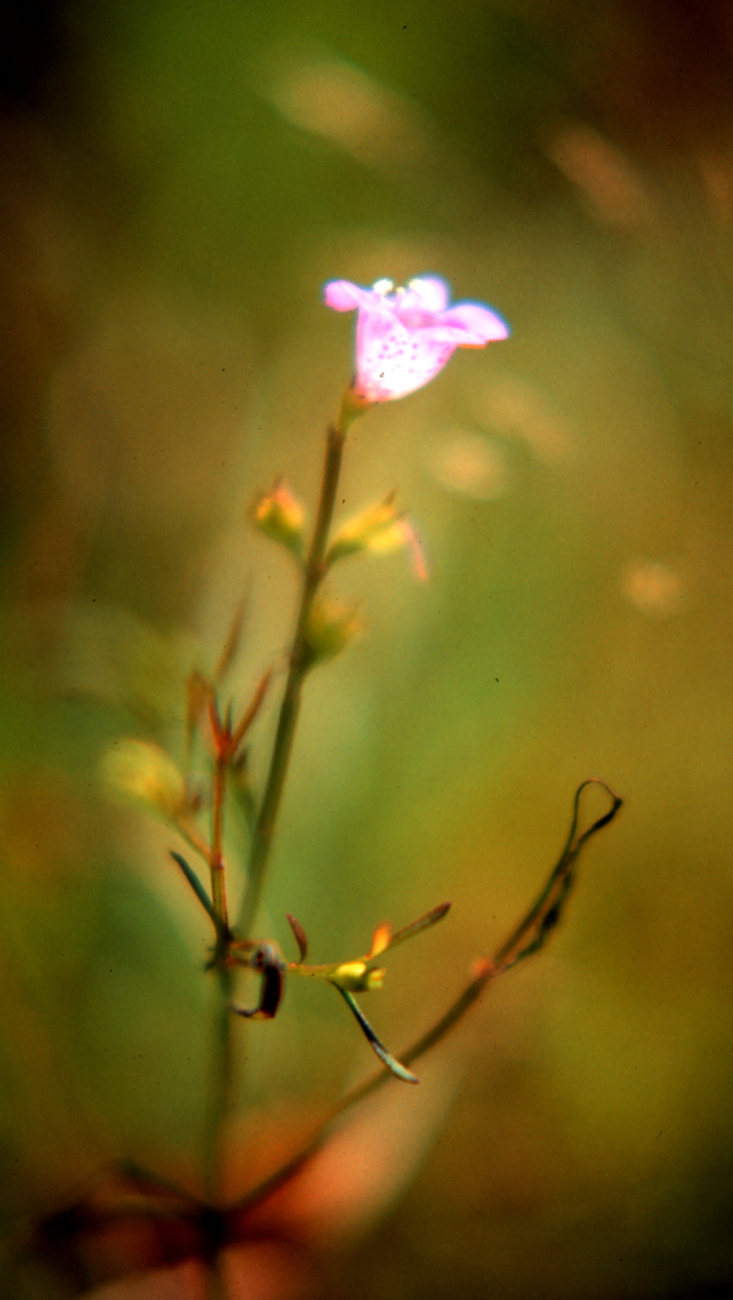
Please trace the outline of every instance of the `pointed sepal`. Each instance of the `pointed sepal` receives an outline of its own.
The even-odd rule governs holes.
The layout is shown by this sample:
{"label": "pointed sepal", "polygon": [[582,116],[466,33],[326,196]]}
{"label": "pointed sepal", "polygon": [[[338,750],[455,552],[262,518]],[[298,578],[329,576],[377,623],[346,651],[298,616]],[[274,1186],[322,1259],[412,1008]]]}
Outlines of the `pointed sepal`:
{"label": "pointed sepal", "polygon": [[300,922],[291,914],[287,912],[285,914],[297,943],[299,951],[299,962],[304,962],[306,958],[308,950],[308,940],[304,929]]}

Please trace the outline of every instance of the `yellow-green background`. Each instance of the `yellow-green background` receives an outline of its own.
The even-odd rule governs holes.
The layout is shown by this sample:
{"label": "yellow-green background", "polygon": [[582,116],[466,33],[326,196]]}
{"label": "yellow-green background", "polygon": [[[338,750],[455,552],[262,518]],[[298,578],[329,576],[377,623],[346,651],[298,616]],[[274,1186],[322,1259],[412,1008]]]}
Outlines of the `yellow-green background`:
{"label": "yellow-green background", "polygon": [[[334,585],[359,603],[365,630],[352,648],[310,682],[267,897],[270,932],[286,946],[285,908],[307,926],[315,960],[354,955],[386,915],[399,925],[447,896],[455,906],[440,931],[401,951],[369,1011],[395,1050],[426,1025],[531,898],[564,839],[573,790],[586,775],[604,776],[627,800],[620,820],[590,847],[566,922],[548,951],[495,988],[457,1046],[444,1117],[425,1138],[413,1183],[366,1238],[327,1264],[323,1293],[362,1298],[713,1296],[733,1274],[731,749],[733,310],[733,17],[730,4],[671,0],[452,0],[101,1],[2,6],[1,494],[3,563],[0,946],[2,1216],[9,1230],[74,1198],[101,1161],[124,1154],[196,1185],[208,1052],[204,929],[165,855],[171,836],[104,802],[95,776],[102,751],[120,733],[180,742],[180,685],[191,663],[211,666],[241,591],[250,592],[246,640],[236,677],[241,699],[286,640],[296,590],[288,558],[247,530],[250,495],[280,473],[312,504],[323,431],[351,369],[351,320],[320,305],[322,282],[442,273],[459,297],[490,301],[513,325],[511,341],[457,356],[429,389],[366,416],[349,442],[340,509],[346,514],[397,486],[426,540],[433,578],[418,585],[400,558],[350,560]],[[293,986],[275,1024],[243,1027],[239,1186],[261,1114],[306,1116],[370,1066],[368,1050],[329,989]],[[257,731],[252,770],[261,778],[272,713]],[[465,480],[465,457],[481,453],[485,470]],[[19,1294],[8,1247],[6,1293]]]}

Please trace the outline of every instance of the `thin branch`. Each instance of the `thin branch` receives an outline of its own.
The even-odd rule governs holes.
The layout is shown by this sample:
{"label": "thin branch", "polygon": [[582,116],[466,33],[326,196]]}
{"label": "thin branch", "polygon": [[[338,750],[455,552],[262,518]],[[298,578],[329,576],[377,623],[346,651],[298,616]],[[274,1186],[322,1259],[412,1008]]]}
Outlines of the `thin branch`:
{"label": "thin branch", "polygon": [[231,1103],[232,1048],[230,1005],[232,993],[232,971],[220,964],[216,969],[216,1000],[212,1070],[213,1085],[206,1131],[204,1156],[206,1193],[209,1204],[215,1205],[221,1193],[221,1168],[224,1144],[224,1130]]}
{"label": "thin branch", "polygon": [[[575,794],[570,831],[560,858],[534,905],[496,953],[494,959],[497,966],[505,969],[539,949],[544,943],[550,931],[558,922],[574,880],[574,869],[583,846],[592,836],[613,820],[622,805],[622,800],[599,778],[590,778],[579,786]],[[605,814],[597,819],[581,835],[577,834],[581,795],[590,785],[598,785],[611,799],[611,806]]]}
{"label": "thin branch", "polygon": [[210,862],[211,888],[213,906],[224,930],[228,928],[228,923],[224,865],[222,853],[223,847],[223,823],[229,762],[228,756],[219,750],[215,759],[212,810],[212,836]]}
{"label": "thin branch", "polygon": [[337,426],[328,431],[319,503],[313,535],[305,567],[303,585],[287,679],[283,695],[264,794],[252,838],[245,896],[237,929],[244,937],[248,935],[256,915],[272,844],[275,826],[290,760],[300,707],[303,682],[309,666],[309,651],[306,630],[316,593],[323,576],[323,563],[335,502],[345,438],[345,433]]}
{"label": "thin branch", "polygon": [[[521,958],[539,950],[538,935],[546,936],[558,918],[547,928],[547,920],[557,903],[553,890],[558,882],[569,877],[581,851],[590,838],[614,819],[623,801],[602,781],[592,778],[576,790],[570,833],[561,857],[536,901],[507,939],[497,949],[492,959],[479,961],[473,978],[438,1021],[400,1055],[404,1065],[408,1067],[443,1040],[477,1001],[485,988],[496,976],[505,972]],[[386,1084],[392,1075],[385,1069],[372,1076],[343,1096],[307,1144],[292,1158],[246,1194],[232,1208],[245,1211],[261,1204],[292,1179],[325,1144],[337,1119]],[[598,784],[613,801],[608,812],[594,821],[586,831],[577,836],[580,799],[584,790],[591,784]],[[529,944],[522,949],[522,940],[529,938]]]}

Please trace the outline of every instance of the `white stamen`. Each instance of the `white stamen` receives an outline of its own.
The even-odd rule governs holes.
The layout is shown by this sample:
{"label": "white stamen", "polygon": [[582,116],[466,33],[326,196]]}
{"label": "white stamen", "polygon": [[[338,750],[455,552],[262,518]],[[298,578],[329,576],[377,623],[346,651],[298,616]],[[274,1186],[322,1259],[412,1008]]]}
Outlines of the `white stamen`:
{"label": "white stamen", "polygon": [[386,295],[394,289],[394,282],[389,279],[384,278],[379,280],[373,284],[373,290],[382,295]]}

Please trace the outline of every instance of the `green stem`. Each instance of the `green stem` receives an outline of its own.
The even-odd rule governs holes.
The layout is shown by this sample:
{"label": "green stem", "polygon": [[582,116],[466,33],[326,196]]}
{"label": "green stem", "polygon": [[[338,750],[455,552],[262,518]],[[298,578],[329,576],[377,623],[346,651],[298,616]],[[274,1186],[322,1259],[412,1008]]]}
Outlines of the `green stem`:
{"label": "green stem", "polygon": [[[303,585],[289,667],[263,799],[252,837],[247,888],[238,932],[245,937],[252,925],[258,906],[291,753],[300,704],[302,685],[310,663],[310,654],[306,632],[315,597],[324,574],[324,561],[339,479],[345,434],[341,427],[333,427],[328,432],[320,496],[312,540],[304,568]],[[222,1195],[222,1151],[225,1128],[231,1102],[232,1048],[230,1005],[234,972],[225,964],[228,924],[222,852],[224,807],[226,792],[227,761],[219,755],[215,770],[210,863],[213,910],[221,926],[215,961],[217,988],[214,1049],[212,1065],[214,1083],[206,1134],[205,1167],[206,1193],[210,1204],[216,1204]],[[221,1280],[212,1274],[214,1293]]]}
{"label": "green stem", "polygon": [[262,802],[253,833],[250,852],[246,893],[237,929],[242,938],[248,936],[257,912],[291,754],[300,707],[303,682],[310,665],[310,653],[306,635],[306,630],[317,591],[324,575],[324,561],[340,473],[345,433],[340,427],[331,427],[328,432],[319,502],[314,531],[305,565],[303,585],[288,673]]}
{"label": "green stem", "polygon": [[205,1156],[205,1180],[207,1201],[213,1205],[218,1203],[222,1195],[221,1180],[222,1152],[224,1129],[230,1106],[232,1062],[232,1045],[231,1032],[232,1014],[229,1009],[232,995],[232,972],[228,967],[221,965],[216,968],[216,1005],[212,1059],[213,1088],[207,1125]]}
{"label": "green stem", "polygon": [[212,837],[210,863],[212,902],[214,910],[225,932],[228,923],[223,856],[223,823],[227,776],[229,758],[218,754],[216,759],[213,798],[212,823]]}

